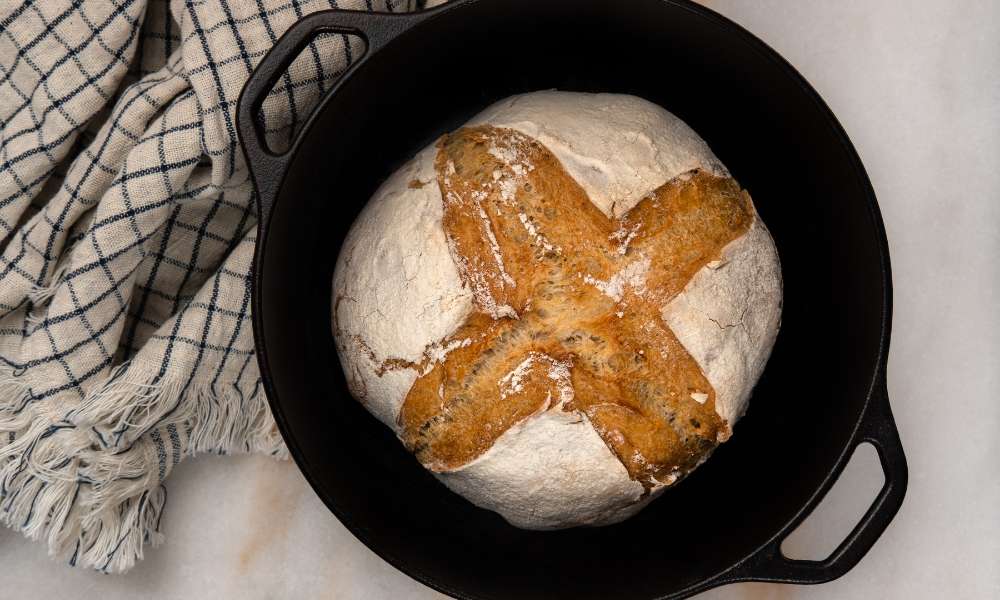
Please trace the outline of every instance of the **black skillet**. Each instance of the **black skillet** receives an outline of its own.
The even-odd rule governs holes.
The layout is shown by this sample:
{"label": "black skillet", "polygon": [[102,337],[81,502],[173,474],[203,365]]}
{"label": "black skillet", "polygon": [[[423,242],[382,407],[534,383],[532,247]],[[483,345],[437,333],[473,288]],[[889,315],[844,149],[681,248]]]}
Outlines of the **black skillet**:
{"label": "black skillet", "polygon": [[[275,418],[294,459],[324,502],[363,543],[396,567],[433,588],[461,598],[680,598],[723,584],[745,580],[819,584],[845,574],[868,552],[900,507],[907,482],[906,464],[886,394],[885,367],[891,312],[891,284],[887,242],[870,181],[846,134],[815,91],[774,51],[733,23],[691,2],[671,0],[459,0],[436,9],[407,16],[333,11],[309,15],[291,29],[259,65],[239,100],[239,131],[259,193],[259,229],[253,299],[253,323],[262,376]],[[497,99],[516,93],[549,88],[636,94],[668,108],[700,133],[753,197],[779,248],[786,287],[782,329],[767,369],[733,438],[691,477],[630,520],[611,527],[544,532],[521,531],[448,491],[425,471],[390,432],[348,395],[329,328],[331,279],[340,244],[353,219],[382,180],[427,143]],[[289,151],[280,155],[266,149],[254,118],[267,92],[300,50],[319,32],[355,33],[367,41],[367,52],[327,95]],[[823,561],[790,560],[781,554],[780,543],[822,499],[858,445],[867,441],[876,447],[887,480],[873,504],[847,538]]]}

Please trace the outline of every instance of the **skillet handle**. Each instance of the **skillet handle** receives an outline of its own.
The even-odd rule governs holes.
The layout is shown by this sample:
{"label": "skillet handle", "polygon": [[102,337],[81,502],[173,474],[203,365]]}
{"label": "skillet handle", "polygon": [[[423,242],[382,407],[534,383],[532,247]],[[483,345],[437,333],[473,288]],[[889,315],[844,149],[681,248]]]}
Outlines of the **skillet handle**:
{"label": "skillet handle", "polygon": [[268,148],[259,122],[256,117],[267,95],[300,52],[320,33],[339,33],[359,36],[365,41],[366,47],[364,52],[341,77],[341,82],[393,39],[437,11],[431,10],[412,13],[379,13],[359,11],[327,10],[313,13],[296,22],[276,43],[263,58],[250,76],[239,97],[237,109],[237,129],[249,169],[257,187],[258,197],[258,217],[260,224],[267,220],[275,197],[305,126],[284,152],[277,153]]}
{"label": "skillet handle", "polygon": [[882,534],[900,508],[905,494],[908,478],[906,459],[890,408],[884,374],[880,379],[852,445],[853,449],[865,442],[871,443],[877,451],[885,478],[884,484],[873,503],[844,541],[823,561],[789,559],[781,551],[781,544],[794,527],[770,542],[721,577],[719,584],[743,581],[758,581],[799,584],[819,584],[838,578],[857,565]]}

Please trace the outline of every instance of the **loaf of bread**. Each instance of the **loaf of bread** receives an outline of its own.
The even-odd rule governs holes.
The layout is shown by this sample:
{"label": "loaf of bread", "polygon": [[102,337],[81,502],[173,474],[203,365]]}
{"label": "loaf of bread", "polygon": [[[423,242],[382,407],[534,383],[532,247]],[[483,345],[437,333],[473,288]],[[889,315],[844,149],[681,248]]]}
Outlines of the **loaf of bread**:
{"label": "loaf of bread", "polygon": [[520,527],[539,529],[608,524],[629,517],[706,460],[746,410],[751,390],[763,369],[780,324],[781,276],[775,245],[749,198],[694,130],[663,109],[634,96],[547,91],[505,98],[418,154],[380,187],[354,224],[339,256],[333,284],[333,327],[340,359],[353,395],[397,434],[406,447],[449,488]]}

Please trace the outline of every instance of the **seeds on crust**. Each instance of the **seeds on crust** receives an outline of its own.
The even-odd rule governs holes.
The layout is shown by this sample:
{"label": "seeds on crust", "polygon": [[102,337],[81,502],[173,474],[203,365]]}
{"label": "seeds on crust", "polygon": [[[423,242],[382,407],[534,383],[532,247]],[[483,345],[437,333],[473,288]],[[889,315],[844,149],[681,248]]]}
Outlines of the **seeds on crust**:
{"label": "seeds on crust", "polygon": [[695,170],[664,184],[620,218],[610,220],[593,205],[581,187],[541,143],[514,130],[485,126],[462,129],[441,139],[435,165],[444,203],[443,225],[463,283],[474,291],[475,313],[441,346],[451,348],[450,340],[472,340],[431,365],[412,385],[400,414],[403,441],[427,467],[443,471],[458,468],[485,452],[509,427],[543,410],[581,411],[631,475],[648,489],[675,480],[699,464],[728,433],[728,426],[714,411],[715,392],[695,361],[660,318],[660,310],[703,266],[719,259],[722,247],[745,233],[753,220],[749,199],[733,180]]}

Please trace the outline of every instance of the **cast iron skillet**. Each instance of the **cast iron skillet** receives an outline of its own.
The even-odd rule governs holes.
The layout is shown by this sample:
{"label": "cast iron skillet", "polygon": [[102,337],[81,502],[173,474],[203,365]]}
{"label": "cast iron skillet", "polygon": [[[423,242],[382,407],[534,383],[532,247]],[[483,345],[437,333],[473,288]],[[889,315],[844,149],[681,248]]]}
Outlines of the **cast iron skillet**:
{"label": "cast iron skillet", "polygon": [[[239,100],[239,131],[259,193],[259,228],[253,298],[253,323],[264,386],[290,452],[320,497],[358,538],[388,562],[431,587],[461,598],[680,598],[725,583],[749,580],[817,584],[845,574],[870,549],[900,507],[908,478],[905,461],[885,390],[885,362],[889,338],[891,281],[884,229],[870,182],[847,136],[813,89],[772,50],[738,26],[695,4],[673,0],[461,0],[412,16],[326,11],[305,17],[283,37],[257,68]],[[547,88],[633,93],[666,107],[696,129],[752,195],[778,246],[786,285],[783,324],[767,369],[733,438],[684,483],[623,524],[543,533],[520,530],[446,490],[414,460],[390,432],[348,395],[330,332],[331,277],[344,234],[379,182],[424,145],[494,101],[511,94]],[[254,117],[263,99],[290,61],[319,31],[356,34],[367,40],[367,54],[331,89],[288,153],[276,154],[266,148]],[[825,561],[789,560],[779,545],[831,487],[858,443],[874,444],[885,473],[886,483],[858,525]]]}

